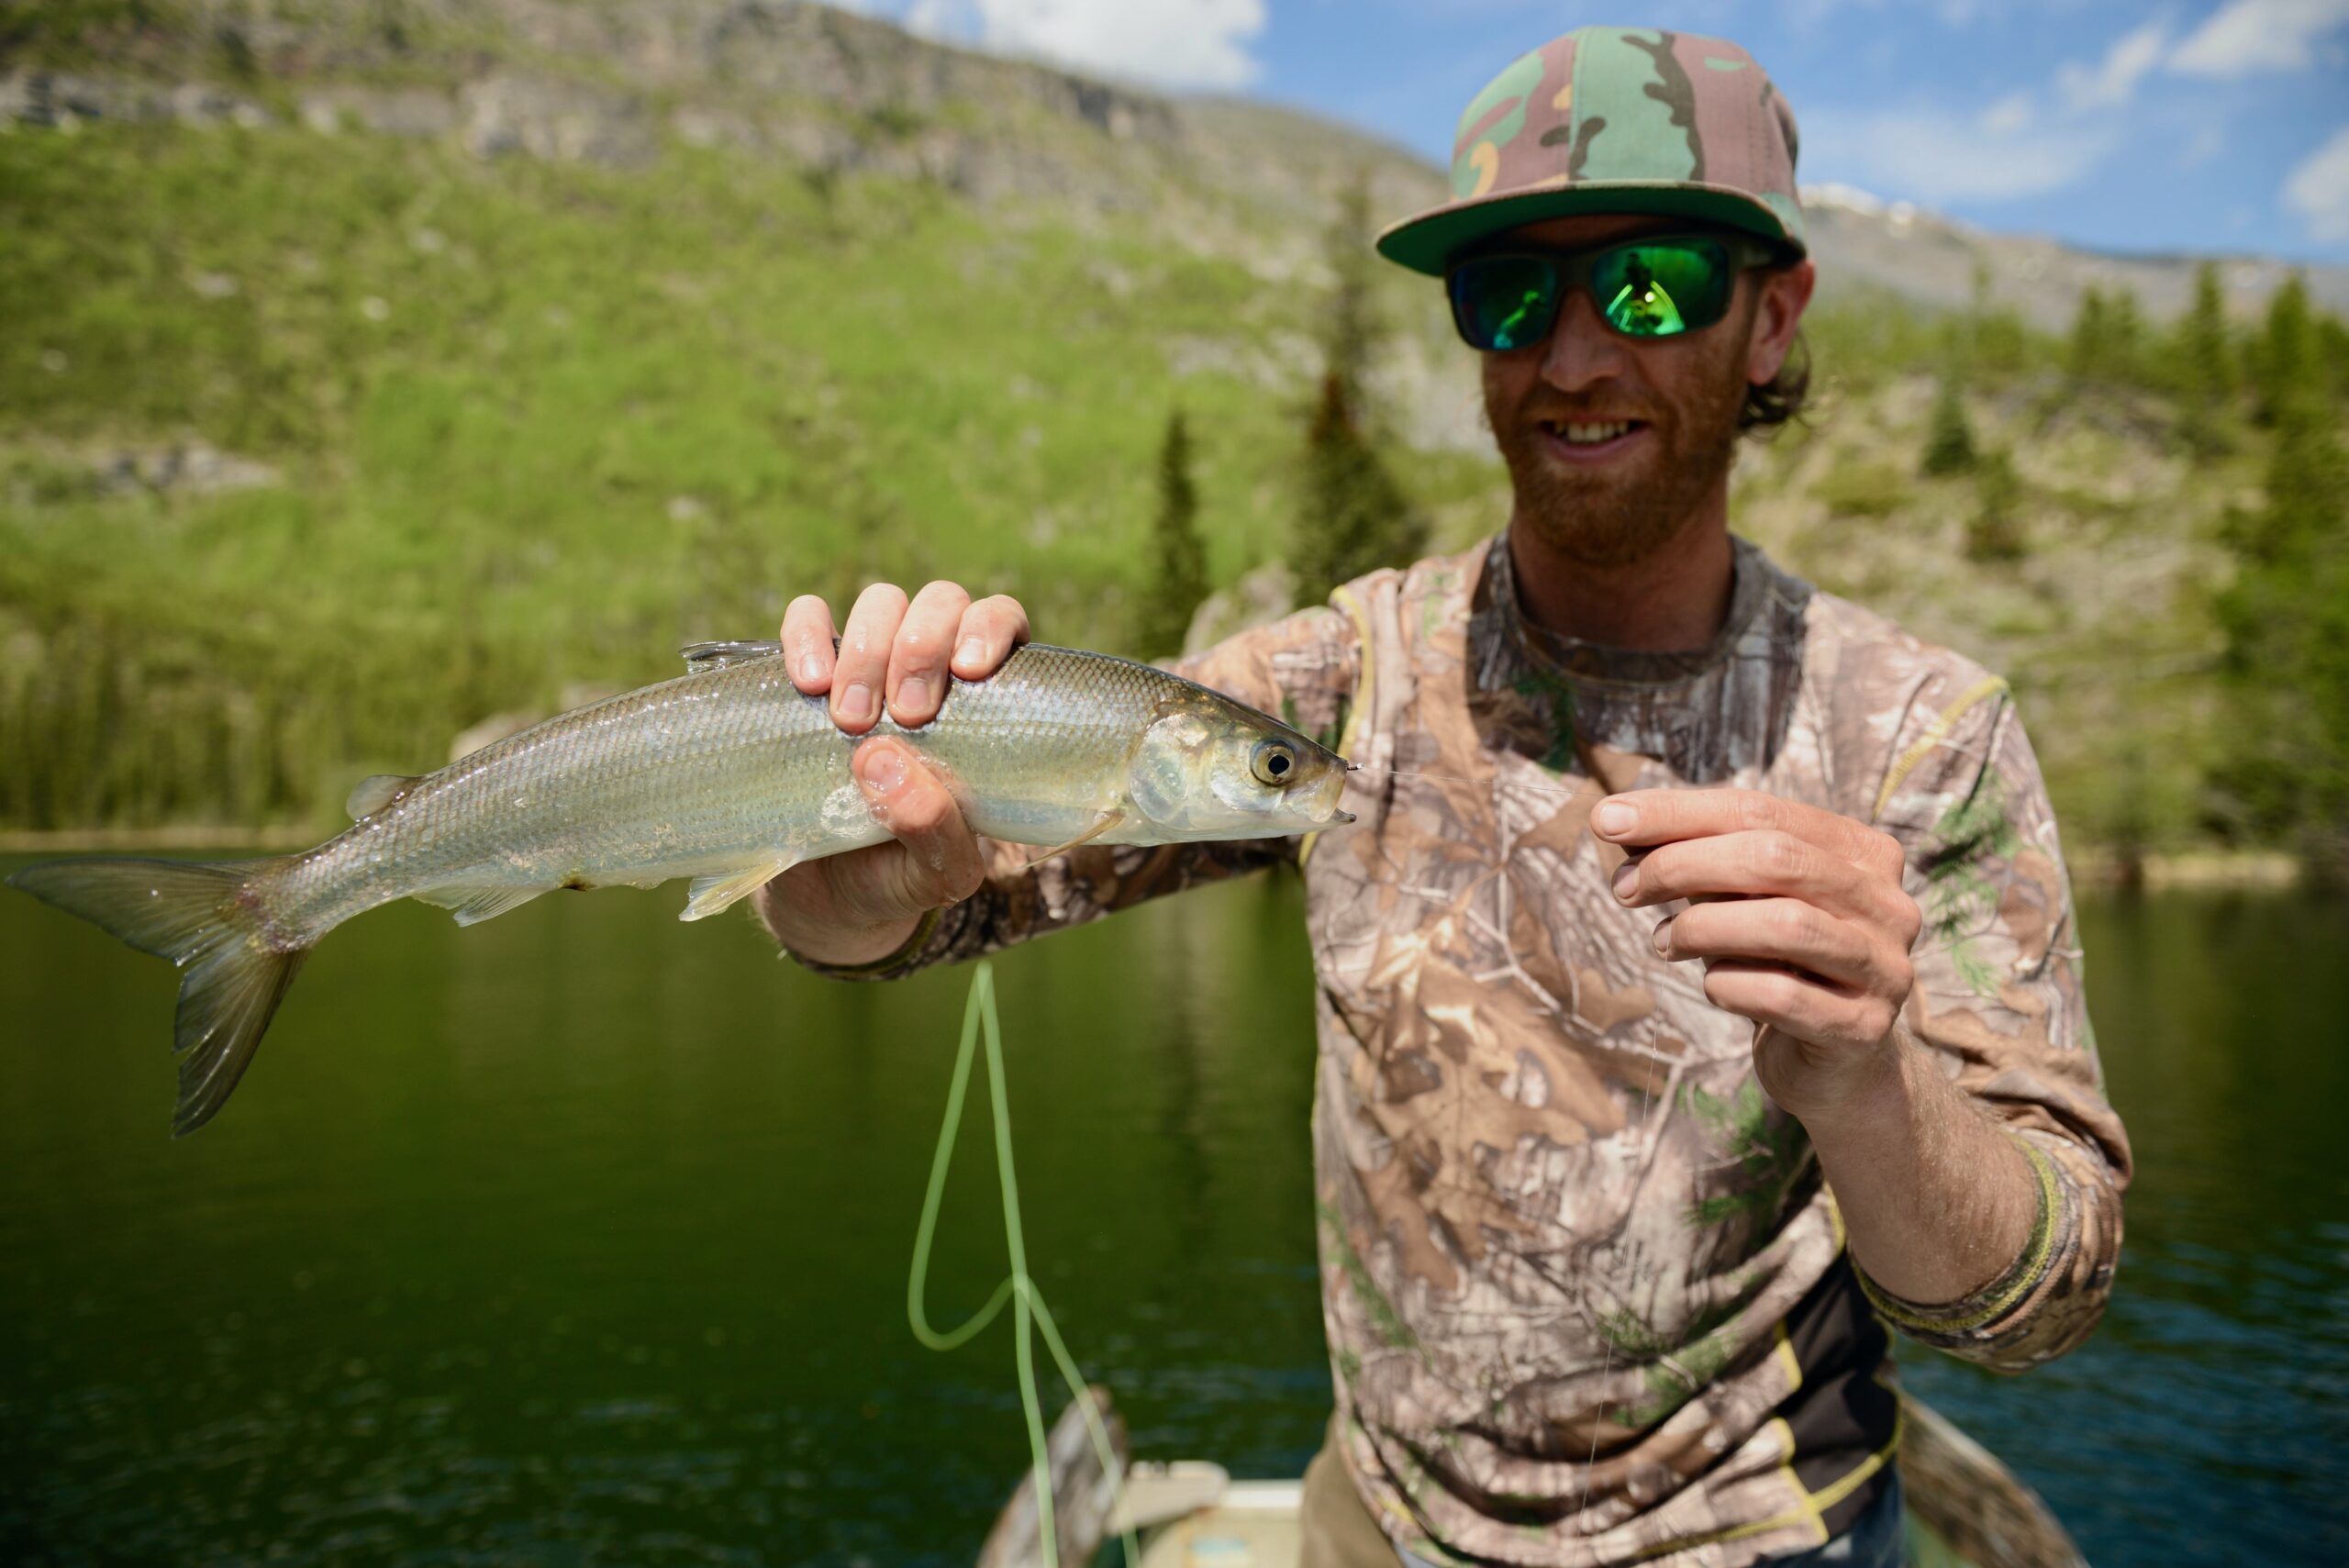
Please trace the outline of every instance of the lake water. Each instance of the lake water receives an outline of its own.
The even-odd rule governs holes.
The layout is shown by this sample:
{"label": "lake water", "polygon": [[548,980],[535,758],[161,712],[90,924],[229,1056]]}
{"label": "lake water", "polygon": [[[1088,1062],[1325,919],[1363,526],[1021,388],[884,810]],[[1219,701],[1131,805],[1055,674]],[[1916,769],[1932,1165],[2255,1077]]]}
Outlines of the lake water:
{"label": "lake water", "polygon": [[[169,1140],[171,972],[17,895],[0,899],[0,1560],[12,1563],[604,1564],[967,1563],[1027,1457],[1006,1329],[944,1357],[919,1349],[904,1324],[906,1268],[968,976],[946,972],[890,987],[829,985],[779,962],[746,919],[680,927],[675,890],[548,898],[471,932],[418,906],[373,914],[329,940],[306,969],[234,1104],[196,1138]],[[2098,1565],[2349,1562],[2349,908],[2301,898],[2166,896],[2086,910],[2093,1011],[2142,1165],[2114,1309],[2088,1347],[2024,1379],[2000,1380],[1909,1349],[1904,1375],[2048,1496]],[[1310,979],[1294,884],[1264,881],[1202,892],[1007,956],[998,969],[1030,1258],[1081,1362],[1116,1392],[1141,1457],[1211,1456],[1242,1475],[1295,1475],[1316,1444],[1330,1396],[1316,1296],[1308,1165]],[[932,1318],[956,1320],[1000,1277],[1003,1241],[975,1095],[934,1270]]]}

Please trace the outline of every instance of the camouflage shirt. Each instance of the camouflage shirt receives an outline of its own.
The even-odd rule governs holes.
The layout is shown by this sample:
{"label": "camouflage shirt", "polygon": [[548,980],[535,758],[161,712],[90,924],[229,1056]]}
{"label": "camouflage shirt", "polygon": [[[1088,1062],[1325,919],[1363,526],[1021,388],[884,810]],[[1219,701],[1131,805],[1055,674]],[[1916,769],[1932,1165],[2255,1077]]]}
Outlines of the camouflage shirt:
{"label": "camouflage shirt", "polygon": [[[1875,1498],[1899,1428],[1882,1319],[1931,1345],[2008,1371],[2059,1355],[2095,1324],[2114,1268],[2130,1153],[2100,1087],[2065,877],[2039,771],[2002,681],[1782,572],[1741,540],[1730,616],[1703,650],[1637,654],[1557,639],[1520,617],[1506,538],[1462,555],[1358,580],[1324,606],[1239,636],[1186,663],[1184,673],[1321,734],[1363,765],[1345,799],[1359,825],[1313,840],[1082,851],[1030,871],[1008,851],[980,894],[936,917],[874,976],[974,956],[1185,886],[1286,860],[1302,862],[1319,994],[1315,1144],[1323,1304],[1347,1462],[1368,1505],[1397,1543],[1424,1557],[1531,1564],[1740,1564],[1821,1543]],[[1708,1003],[1698,967],[1661,961],[1649,937],[1663,910],[1625,910],[1607,891],[1622,852],[1586,831],[1590,809],[1611,791],[1733,784],[1876,822],[1909,847],[1908,888],[1926,914],[1906,1024],[2022,1148],[2042,1184],[2031,1242],[2001,1277],[1963,1302],[1928,1307],[1894,1299],[1859,1276],[1803,1128],[1765,1097],[1752,1069],[1753,1024]]]}

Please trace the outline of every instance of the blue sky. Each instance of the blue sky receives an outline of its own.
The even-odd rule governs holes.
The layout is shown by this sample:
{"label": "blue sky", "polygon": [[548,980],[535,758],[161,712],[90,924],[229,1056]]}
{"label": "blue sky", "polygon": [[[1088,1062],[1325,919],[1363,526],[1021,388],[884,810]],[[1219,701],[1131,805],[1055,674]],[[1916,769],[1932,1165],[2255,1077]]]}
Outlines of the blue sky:
{"label": "blue sky", "polygon": [[2184,0],[2173,5],[2078,0],[1702,0],[1596,6],[1511,0],[852,0],[855,7],[969,46],[1034,56],[1162,87],[1230,91],[1307,108],[1375,132],[1442,163],[1460,106],[1516,54],[1583,23],[1659,26],[1733,38],[1760,58],[1795,106],[1803,129],[1801,179],[1851,184],[1887,200],[1908,199],[1994,229],[2045,233],[2085,247],[2125,250],[2258,251],[2311,260],[2349,261],[2349,0]]}

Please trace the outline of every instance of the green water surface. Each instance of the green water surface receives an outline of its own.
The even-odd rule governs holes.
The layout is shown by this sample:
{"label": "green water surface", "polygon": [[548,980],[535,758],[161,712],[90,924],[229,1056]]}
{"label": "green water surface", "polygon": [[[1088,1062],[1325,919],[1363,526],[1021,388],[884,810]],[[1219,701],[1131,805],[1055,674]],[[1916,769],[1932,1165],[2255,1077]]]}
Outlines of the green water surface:
{"label": "green water surface", "polygon": [[[304,973],[244,1088],[212,1128],[170,1140],[169,970],[17,895],[0,895],[0,1554],[5,1563],[591,1564],[966,1563],[1026,1459],[1006,1329],[946,1357],[920,1350],[904,1326],[905,1269],[968,976],[949,971],[888,987],[829,984],[781,962],[746,919],[678,926],[677,891],[551,897],[469,932],[421,906],[373,914],[328,940]],[[2022,1380],[1997,1380],[1910,1351],[1907,1375],[2054,1501],[2097,1563],[2337,1562],[2349,1555],[2338,1499],[2349,1486],[2349,913],[2305,899],[2165,897],[2087,910],[2091,991],[2110,1077],[2143,1163],[2114,1314],[2086,1351]],[[1315,1446],[1330,1399],[1314,1272],[1309,1178],[1310,974],[1294,884],[1261,881],[1197,893],[1006,956],[998,969],[1030,1260],[1081,1362],[1113,1388],[1143,1457],[1212,1456],[1242,1475],[1296,1474]],[[974,1102],[938,1251],[932,1317],[955,1321],[1000,1277],[1002,1246],[981,1106]]]}

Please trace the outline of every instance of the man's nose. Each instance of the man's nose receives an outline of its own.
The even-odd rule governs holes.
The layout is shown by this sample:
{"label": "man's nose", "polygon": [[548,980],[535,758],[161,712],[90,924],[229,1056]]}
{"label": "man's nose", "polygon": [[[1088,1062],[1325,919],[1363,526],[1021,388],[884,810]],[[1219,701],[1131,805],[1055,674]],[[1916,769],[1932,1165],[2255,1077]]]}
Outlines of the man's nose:
{"label": "man's nose", "polygon": [[1562,392],[1575,393],[1621,374],[1625,351],[1620,339],[1605,326],[1588,292],[1578,288],[1567,292],[1555,325],[1544,346],[1541,370],[1542,379]]}

